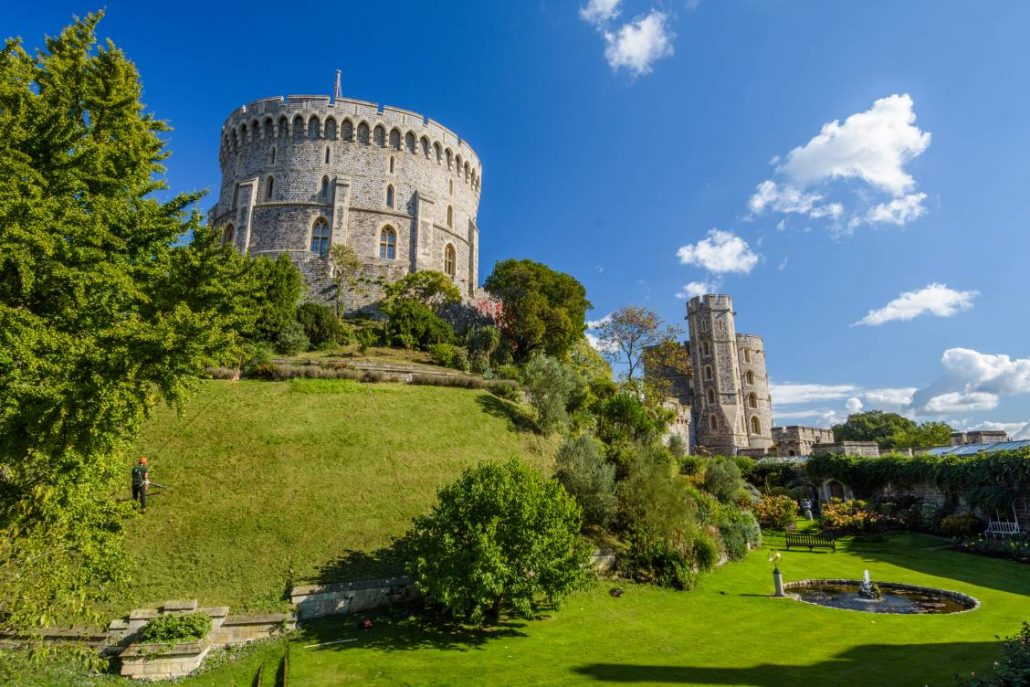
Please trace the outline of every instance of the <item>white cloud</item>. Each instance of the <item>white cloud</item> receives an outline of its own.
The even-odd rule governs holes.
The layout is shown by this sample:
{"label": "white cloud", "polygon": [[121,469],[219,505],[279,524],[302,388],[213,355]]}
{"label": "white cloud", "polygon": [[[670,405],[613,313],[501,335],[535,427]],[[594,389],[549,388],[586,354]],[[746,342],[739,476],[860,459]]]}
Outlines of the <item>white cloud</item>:
{"label": "white cloud", "polygon": [[1011,438],[1015,440],[1022,439],[1030,439],[1030,421],[1024,422],[1009,422],[985,421],[968,428],[966,431],[973,430],[984,430],[1003,431],[1009,434]]}
{"label": "white cloud", "polygon": [[824,124],[820,133],[807,143],[792,150],[777,170],[801,187],[836,178],[858,178],[875,187],[898,197],[914,187],[916,181],[903,169],[906,163],[926,150],[930,143],[931,134],[916,127],[912,98],[907,94],[895,94],[875,101],[869,110],[851,115],[842,124],[837,120]]}
{"label": "white cloud", "polygon": [[718,288],[715,283],[702,281],[695,281],[684,285],[680,291],[676,293],[676,298],[683,299],[688,299],[693,297],[715,292]]}
{"label": "white cloud", "polygon": [[674,36],[667,23],[667,15],[657,10],[651,10],[648,14],[626,23],[612,31],[605,30],[603,33],[606,45],[605,56],[611,68],[616,71],[625,67],[635,76],[645,75],[651,72],[653,63],[662,58],[673,55],[672,41]]}
{"label": "white cloud", "polygon": [[699,266],[715,274],[732,273],[748,273],[758,264],[759,256],[751,250],[747,242],[730,232],[713,228],[708,233],[708,237],[693,244],[681,246],[676,253],[682,264]]}
{"label": "white cloud", "polygon": [[611,313],[610,313],[599,319],[595,320],[588,320],[586,323],[587,329],[592,330],[599,328],[611,320]]}
{"label": "white cloud", "polygon": [[1000,397],[992,393],[972,391],[974,392],[950,392],[932,397],[925,405],[922,410],[924,414],[933,414],[938,413],[943,414],[991,410],[997,407]]}
{"label": "white cloud", "polygon": [[862,401],[857,397],[850,397],[845,404],[845,408],[848,413],[857,413],[861,411],[863,407]]}
{"label": "white cloud", "polygon": [[926,215],[926,209],[923,203],[927,197],[925,193],[916,193],[893,199],[889,202],[876,205],[868,210],[865,220],[871,223],[888,223],[903,226],[909,222]]}
{"label": "white cloud", "polygon": [[963,391],[984,391],[1001,395],[1010,395],[1030,393],[1030,358],[1013,359],[1004,354],[987,354],[964,348],[954,348],[944,351],[940,362],[945,369],[951,383],[963,385]]}
{"label": "white cloud", "polygon": [[858,386],[847,384],[834,385],[791,383],[770,383],[770,392],[775,406],[806,403],[815,401],[836,400],[852,396],[860,390]]}
{"label": "white cloud", "polygon": [[836,202],[823,205],[817,205],[824,197],[818,193],[808,193],[794,186],[787,184],[778,184],[772,180],[765,180],[758,185],[755,192],[749,199],[749,207],[752,213],[758,215],[768,210],[785,214],[803,214],[813,218],[820,218],[829,217],[835,220],[840,218],[844,211],[843,204]]}
{"label": "white cloud", "polygon": [[602,25],[615,19],[620,13],[619,6],[622,0],[589,0],[589,2],[579,10],[579,16],[585,21],[596,26]]}
{"label": "white cloud", "polygon": [[973,307],[973,299],[980,294],[976,291],[959,291],[952,289],[941,283],[933,283],[917,291],[904,292],[881,308],[869,311],[866,316],[852,325],[878,326],[893,321],[906,321],[927,313],[940,317],[950,317],[961,311],[967,310]]}
{"label": "white cloud", "polygon": [[866,403],[879,409],[901,408],[912,404],[913,397],[917,390],[917,387],[905,387],[901,388],[888,388],[872,389],[863,391],[862,396]]}

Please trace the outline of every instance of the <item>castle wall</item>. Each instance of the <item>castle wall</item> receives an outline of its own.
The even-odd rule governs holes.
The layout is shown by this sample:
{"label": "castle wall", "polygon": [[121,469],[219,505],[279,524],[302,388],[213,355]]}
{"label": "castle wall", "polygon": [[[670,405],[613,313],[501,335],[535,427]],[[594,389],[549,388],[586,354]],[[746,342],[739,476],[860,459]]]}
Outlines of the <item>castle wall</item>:
{"label": "castle wall", "polygon": [[833,444],[834,438],[832,430],[821,428],[795,425],[783,427],[772,427],[772,437],[776,451],[776,455],[781,457],[798,456],[812,456],[813,448],[816,444]]}
{"label": "castle wall", "polygon": [[[465,296],[474,297],[478,279],[478,229],[476,224],[483,169],[475,152],[453,132],[417,113],[350,99],[331,100],[323,96],[292,96],[255,101],[231,113],[223,125],[220,152],[222,176],[219,198],[211,213],[213,223],[232,228],[232,240],[242,251],[254,255],[289,254],[302,269],[313,293],[328,284],[331,268],[327,257],[311,252],[312,229],[323,219],[331,227],[330,242],[350,245],[370,272],[396,278],[408,272],[430,269],[451,274]],[[380,246],[387,227],[396,235],[393,258],[380,257]],[[447,257],[453,250],[453,264]]]}

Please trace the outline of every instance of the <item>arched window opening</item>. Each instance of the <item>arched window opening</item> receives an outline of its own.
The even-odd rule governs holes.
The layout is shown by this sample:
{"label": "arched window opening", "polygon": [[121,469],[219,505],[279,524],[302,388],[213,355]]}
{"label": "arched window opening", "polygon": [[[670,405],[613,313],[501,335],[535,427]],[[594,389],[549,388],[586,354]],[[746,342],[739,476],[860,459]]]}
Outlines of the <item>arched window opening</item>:
{"label": "arched window opening", "polygon": [[380,238],[379,251],[379,258],[391,260],[396,259],[396,244],[397,238],[395,230],[391,227],[387,226],[382,229]]}
{"label": "arched window opening", "polygon": [[413,133],[409,131],[405,136],[405,144],[408,152],[414,154],[416,151],[416,141],[415,137]]}
{"label": "arched window opening", "polygon": [[396,150],[401,150],[401,135],[399,130],[395,129],[391,129],[389,136],[389,141],[390,147]]}
{"label": "arched window opening", "polygon": [[232,224],[224,226],[222,237],[222,244],[228,244],[234,242],[234,228]]}
{"label": "arched window opening", "polygon": [[293,120],[292,124],[293,130],[293,136],[294,140],[300,140],[304,138],[305,130],[304,119],[298,114]]}
{"label": "arched window opening", "polygon": [[466,161],[464,165],[464,170],[465,182],[468,183],[469,181],[470,174],[470,170],[468,162]]}
{"label": "arched window opening", "polygon": [[753,434],[761,434],[761,424],[760,419],[756,416],[752,416],[751,421],[751,429]]}
{"label": "arched window opening", "polygon": [[715,394],[713,389],[709,388],[706,392],[706,397],[709,404],[715,404]]}
{"label": "arched window opening", "polygon": [[792,449],[788,451],[788,456],[796,456],[796,452]]}
{"label": "arched window opening", "polygon": [[392,185],[388,185],[386,191],[386,204],[388,208],[394,208],[394,188]]}
{"label": "arched window opening", "polygon": [[364,144],[368,145],[370,140],[369,135],[369,127],[367,123],[361,122],[358,127],[357,133],[358,137],[358,142]]}
{"label": "arched window opening", "polygon": [[330,147],[327,146],[325,150],[324,159],[325,164],[329,164],[330,160],[331,150],[330,152]]}
{"label": "arched window opening", "polygon": [[709,416],[709,428],[714,431],[718,429],[718,420],[717,415],[713,414]]}
{"label": "arched window opening", "polygon": [[711,347],[709,342],[705,341],[706,342],[702,342],[703,356],[711,356]]}
{"label": "arched window opening", "polygon": [[748,395],[748,404],[750,408],[758,409],[757,395],[753,393]]}
{"label": "arched window opening", "polygon": [[273,195],[273,191],[274,179],[272,176],[268,176],[266,183],[266,199],[272,199]]}
{"label": "arched window opening", "polygon": [[752,371],[748,370],[745,374],[745,380],[748,385],[754,385],[754,375]]}
{"label": "arched window opening", "polygon": [[377,125],[373,132],[373,139],[376,146],[381,147],[385,147],[385,129],[381,125]]}
{"label": "arched window opening", "polygon": [[453,154],[451,150],[447,149],[445,154],[446,158],[447,169],[449,170],[453,169]]}
{"label": "arched window opening", "polygon": [[320,121],[317,116],[312,116],[308,123],[307,131],[309,139],[319,139],[321,136],[321,130]]}
{"label": "arched window opening", "polygon": [[444,256],[444,270],[446,274],[452,278],[454,278],[456,273],[456,252],[453,245],[449,244],[445,247]]}
{"label": "arched window opening", "polygon": [[327,255],[329,250],[330,236],[330,230],[329,225],[326,219],[320,217],[315,222],[312,228],[310,248],[311,252],[323,257]]}
{"label": "arched window opening", "polygon": [[263,135],[264,139],[269,140],[274,137],[274,124],[272,119],[269,117],[264,120],[263,127]]}
{"label": "arched window opening", "polygon": [[435,142],[434,145],[436,160],[439,165],[442,161],[443,152],[442,154],[442,148],[439,142]]}
{"label": "arched window opening", "polygon": [[288,136],[288,121],[285,116],[281,116],[278,121],[276,135],[280,138],[284,138]]}
{"label": "arched window opening", "polygon": [[337,125],[335,119],[331,118],[327,118],[325,125],[325,138],[329,140],[337,140]]}
{"label": "arched window opening", "polygon": [[422,136],[421,141],[423,155],[428,159],[430,156],[430,144],[428,138]]}
{"label": "arched window opening", "polygon": [[446,218],[448,228],[453,228],[453,207],[449,205],[447,207],[447,214]]}
{"label": "arched window opening", "polygon": [[706,365],[704,368],[704,372],[703,379],[706,381],[711,381],[713,378],[713,371],[711,365]]}
{"label": "arched window opening", "polygon": [[340,135],[341,139],[348,142],[352,142],[354,138],[354,126],[350,119],[344,119],[340,127]]}
{"label": "arched window opening", "polygon": [[328,177],[323,177],[321,184],[320,195],[321,200],[324,202],[328,200],[329,192],[329,181]]}
{"label": "arched window opening", "polygon": [[269,153],[269,164],[274,166],[276,158],[276,147],[272,146]]}

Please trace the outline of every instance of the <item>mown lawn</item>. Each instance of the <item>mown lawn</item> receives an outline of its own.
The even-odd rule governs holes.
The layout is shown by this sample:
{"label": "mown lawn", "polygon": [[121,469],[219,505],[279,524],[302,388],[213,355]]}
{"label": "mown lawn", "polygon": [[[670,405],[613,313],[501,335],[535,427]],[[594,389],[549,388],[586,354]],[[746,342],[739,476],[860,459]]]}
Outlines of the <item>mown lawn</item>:
{"label": "mown lawn", "polygon": [[[767,549],[705,577],[699,590],[683,593],[630,584],[621,598],[610,597],[606,583],[574,596],[564,607],[537,620],[509,622],[491,631],[441,630],[398,612],[380,614],[374,631],[357,631],[355,618],[330,619],[307,627],[292,643],[291,684],[314,687],[351,684],[374,685],[741,685],[765,687],[827,686],[953,686],[955,673],[987,670],[999,651],[995,635],[1013,635],[1030,615],[1030,567],[945,550],[943,540],[904,533],[881,543],[850,544],[835,553],[784,552],[780,565],[787,580],[814,577],[861,577],[867,567],[875,579],[925,584],[969,593],[982,601],[981,609],[951,616],[890,616],[822,608],[769,596],[772,584]],[[303,646],[341,639],[356,640],[315,650]],[[772,535],[766,547],[779,548],[780,540]]]}
{"label": "mown lawn", "polygon": [[[146,425],[133,453],[150,456],[152,479],[171,488],[153,490],[148,514],[129,523],[126,544],[135,563],[131,588],[109,608],[118,613],[170,599],[197,598],[202,605],[229,605],[233,612],[284,609],[286,588],[294,584],[345,578],[358,579],[397,571],[397,561],[384,549],[409,528],[412,517],[428,511],[440,486],[456,478],[463,468],[482,460],[504,459],[517,455],[543,466],[552,460],[556,442],[515,428],[524,421],[515,407],[484,392],[451,388],[300,379],[287,382],[206,382],[180,413],[161,407]],[[128,465],[124,498],[129,498]]]}

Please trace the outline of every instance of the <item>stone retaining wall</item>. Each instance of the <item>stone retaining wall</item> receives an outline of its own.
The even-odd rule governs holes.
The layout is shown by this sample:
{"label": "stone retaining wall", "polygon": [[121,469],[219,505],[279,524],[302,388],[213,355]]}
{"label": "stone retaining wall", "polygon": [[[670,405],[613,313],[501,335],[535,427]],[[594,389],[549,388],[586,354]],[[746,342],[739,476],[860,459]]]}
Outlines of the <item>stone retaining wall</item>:
{"label": "stone retaining wall", "polygon": [[395,577],[381,579],[320,585],[298,586],[291,591],[291,602],[296,609],[299,620],[306,620],[330,615],[352,613],[372,609],[382,605],[415,600],[419,596],[410,577]]}

